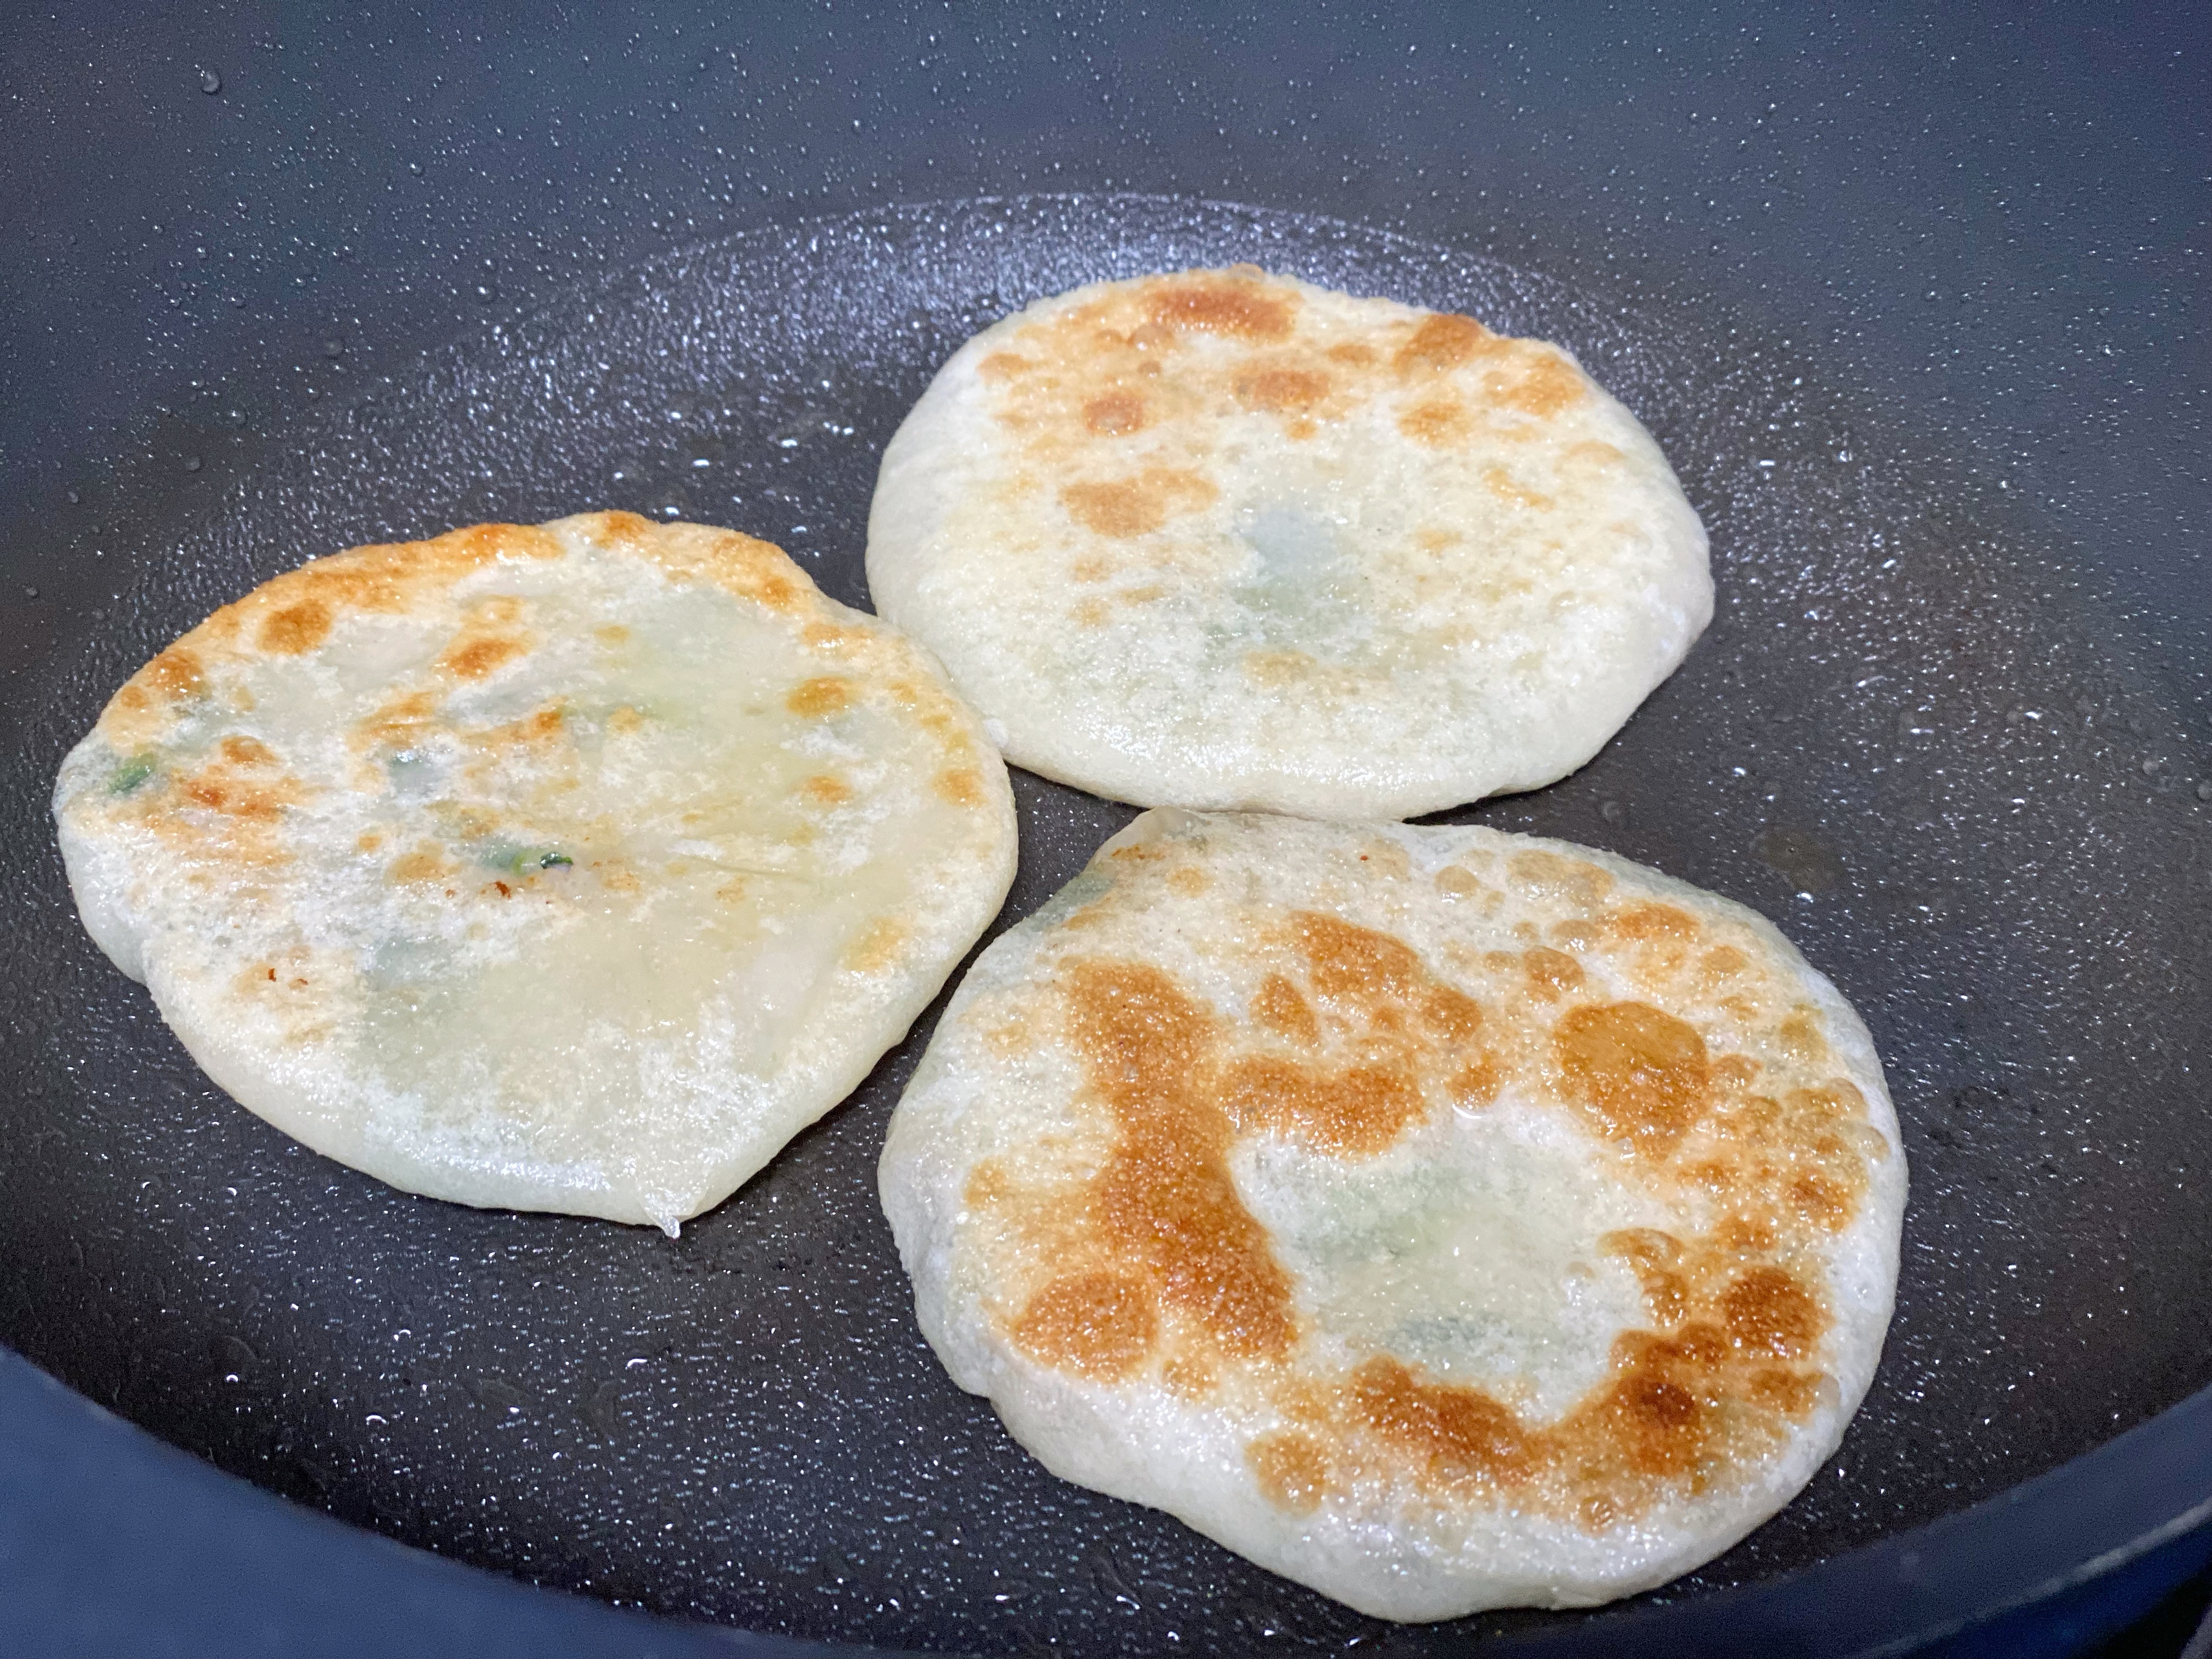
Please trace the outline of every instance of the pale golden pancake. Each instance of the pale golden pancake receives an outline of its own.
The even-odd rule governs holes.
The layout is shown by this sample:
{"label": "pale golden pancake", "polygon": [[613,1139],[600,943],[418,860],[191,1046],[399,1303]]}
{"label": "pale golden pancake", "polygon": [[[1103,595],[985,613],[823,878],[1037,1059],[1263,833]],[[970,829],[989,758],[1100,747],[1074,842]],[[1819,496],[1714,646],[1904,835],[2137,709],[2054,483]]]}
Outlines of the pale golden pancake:
{"label": "pale golden pancake", "polygon": [[1716,1555],[1789,1499],[1834,1449],[1875,1370],[1893,1304],[1906,1170],[1880,1064],[1861,1021],[1770,924],[1744,908],[1601,852],[1478,829],[1352,825],[1160,811],[1144,815],[1047,908],[987,949],[960,987],[893,1120],[879,1181],[925,1332],[957,1382],[991,1398],[1017,1438],[1064,1478],[1168,1510],[1253,1560],[1382,1618],[1432,1620],[1505,1604],[1585,1605],[1656,1585]]}
{"label": "pale golden pancake", "polygon": [[477,1205],[569,1211],[668,1228],[718,1202],[856,1085],[927,1004],[1002,902],[1014,866],[1015,822],[1003,764],[932,658],[894,629],[828,599],[774,546],[728,532],[604,513],[532,527],[493,525],[311,561],[218,611],[137,673],[63,764],[54,798],[62,848],[85,925],[119,969],[139,979],[206,1073],[245,1106],[319,1151],[409,1190]]}
{"label": "pale golden pancake", "polygon": [[937,651],[1013,763],[1119,800],[1362,819],[1407,817],[1553,781],[1587,761],[1681,659],[1712,614],[1705,534],[1659,450],[1635,418],[1555,345],[1496,335],[1472,319],[1332,291],[1246,267],[1102,283],[1039,302],[973,337],[945,365],[886,449],[870,520],[867,569],[877,609]]}

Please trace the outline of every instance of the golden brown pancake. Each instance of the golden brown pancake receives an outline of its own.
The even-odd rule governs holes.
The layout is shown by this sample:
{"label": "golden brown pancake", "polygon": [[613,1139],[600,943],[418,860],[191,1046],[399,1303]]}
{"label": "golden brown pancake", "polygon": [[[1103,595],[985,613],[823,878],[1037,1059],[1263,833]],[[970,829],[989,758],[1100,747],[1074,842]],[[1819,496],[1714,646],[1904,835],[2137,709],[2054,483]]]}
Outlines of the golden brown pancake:
{"label": "golden brown pancake", "polygon": [[1249,1559],[1382,1618],[1432,1620],[1507,1604],[1585,1605],[1656,1585],[1716,1555],[1787,1501],[1834,1449],[1875,1370],[1893,1297],[1906,1172],[1878,1059],[1857,1017],[1769,923],[1744,908],[1592,849],[1475,829],[1336,824],[1167,811],[1143,816],[1045,909],[992,945],[961,985],[893,1120],[879,1182],[927,1335],[957,1382],[991,1398],[1017,1438],[1064,1478],[1170,1511]]}

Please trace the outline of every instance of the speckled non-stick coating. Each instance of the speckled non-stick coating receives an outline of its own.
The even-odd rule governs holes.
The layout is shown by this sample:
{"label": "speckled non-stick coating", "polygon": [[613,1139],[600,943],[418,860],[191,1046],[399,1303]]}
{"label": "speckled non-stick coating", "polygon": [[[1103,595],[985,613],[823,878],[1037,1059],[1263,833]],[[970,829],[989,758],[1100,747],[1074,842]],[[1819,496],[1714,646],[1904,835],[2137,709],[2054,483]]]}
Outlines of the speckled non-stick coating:
{"label": "speckled non-stick coating", "polygon": [[[985,201],[879,213],[720,242],[632,270],[216,454],[216,477],[181,493],[171,458],[119,458],[97,556],[76,548],[40,603],[59,642],[0,711],[0,878],[15,906],[0,942],[0,1069],[15,1085],[0,1103],[0,1337],[88,1394],[229,1469],[404,1540],[552,1584],[758,1628],[910,1647],[1117,1654],[1370,1643],[1411,1654],[1554,1615],[1511,1614],[1395,1632],[1270,1577],[1160,1516],[1055,1481],[946,1379],[919,1336],[873,1185],[876,1149],[934,1010],[854,1097],[678,1241],[599,1222],[470,1211],[402,1195],[289,1144],[214,1089],[77,926],[46,813],[53,767],[131,669],[209,610],[304,557],[363,541],[611,506],[734,526],[784,544],[836,598],[865,605],[861,537],[877,455],[936,365],[968,332],[1033,298],[1103,276],[1241,259],[1562,341],[1654,430],[1711,532],[1718,615],[1691,659],[1589,768],[1549,789],[1447,816],[1598,844],[1753,905],[1777,920],[1862,1010],[1887,1063],[1914,1169],[1898,1315],[1881,1374],[1838,1457],[1783,1516],[1668,1595],[1761,1578],[1961,1507],[2088,1449],[2212,1380],[2201,1319],[2212,1247],[2201,1182],[2211,1160],[2212,763],[2150,641],[2083,592],[1981,458],[1948,441],[1934,411],[1872,404],[1754,322],[1624,307],[1557,278],[1332,221],[1148,198]],[[1129,811],[1018,774],[1024,842],[1009,922],[1067,879]]]}

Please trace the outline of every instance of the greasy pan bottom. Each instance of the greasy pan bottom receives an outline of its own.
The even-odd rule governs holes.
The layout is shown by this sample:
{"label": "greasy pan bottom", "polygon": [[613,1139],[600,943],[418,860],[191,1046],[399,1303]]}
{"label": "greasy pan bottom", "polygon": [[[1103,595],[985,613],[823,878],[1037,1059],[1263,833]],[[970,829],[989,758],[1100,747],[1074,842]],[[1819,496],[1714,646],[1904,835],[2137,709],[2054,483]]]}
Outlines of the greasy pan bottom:
{"label": "greasy pan bottom", "polygon": [[[873,1185],[877,1147],[934,1012],[856,1095],[680,1241],[594,1221],[470,1211],[402,1195],[291,1145],[215,1090],[76,925],[46,811],[54,766],[131,668],[213,607],[309,555],[489,518],[529,521],[602,505],[734,526],[781,543],[836,598],[865,605],[860,548],[877,455],[936,365],[969,332],[1029,299],[1102,276],[1239,259],[1560,340],[1652,428],[1711,532],[1719,614],[1688,662],[1592,765],[1556,787],[1447,816],[1597,844],[1753,904],[1776,919],[1862,1010],[1887,1061],[1914,1170],[1898,1314],[1876,1384],[1838,1457],[1779,1518],[1663,1596],[1766,1578],[1962,1507],[2085,1452],[2212,1380],[2199,1323],[2212,1235],[2185,1183],[2212,1160],[2212,1026],[2201,1018],[2212,938],[2212,804],[2199,797],[2177,687],[2143,665],[2149,647],[2077,590],[2028,512],[1909,410],[1832,381],[1820,362],[1735,319],[1628,312],[1565,280],[1330,221],[1164,199],[1104,197],[977,202],[881,212],[711,245],[607,281],[284,426],[170,433],[114,460],[77,521],[52,526],[31,670],[0,719],[0,878],[18,902],[0,947],[8,1098],[0,1104],[0,1339],[99,1401],[236,1474],[398,1538],[550,1584],[749,1627],[896,1646],[1106,1655],[1370,1644],[1390,1652],[1446,1651],[1475,1632],[1563,1621],[1527,1613],[1396,1631],[1250,1567],[1167,1518],[1054,1480],[947,1380],[921,1340]],[[1053,892],[1131,812],[1018,773],[1024,844],[1009,922]]]}

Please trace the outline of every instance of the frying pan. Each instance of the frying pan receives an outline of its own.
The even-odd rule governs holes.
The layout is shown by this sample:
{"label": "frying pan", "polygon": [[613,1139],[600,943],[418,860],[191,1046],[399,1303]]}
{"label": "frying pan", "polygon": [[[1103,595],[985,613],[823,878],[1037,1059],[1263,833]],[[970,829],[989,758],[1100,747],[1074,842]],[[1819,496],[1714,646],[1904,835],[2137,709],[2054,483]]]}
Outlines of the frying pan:
{"label": "frying pan", "polygon": [[[8,358],[0,528],[0,877],[3,888],[0,1338],[63,1383],[222,1469],[365,1529],[344,1534],[147,1444],[11,1360],[0,1371],[4,1558],[41,1646],[292,1646],[784,1651],[692,1624],[639,1623],[393,1550],[367,1532],[600,1601],[801,1640],[974,1651],[1893,1651],[2131,1564],[2138,1601],[2201,1563],[2212,1471],[2208,973],[2212,893],[2201,340],[2202,195],[2177,161],[2203,137],[2183,29],[2143,17],[2110,34],[2052,15],[1710,19],[1249,13],[1139,24],[1131,14],[799,13],[742,24],[672,6],[622,21],[120,17],[15,24]],[[1875,1387],[1837,1458],[1783,1515],[1703,1571],[1623,1608],[1394,1630],[1267,1576],[1164,1518],[1052,1480],[944,1377],[919,1337],[872,1182],[883,1125],[936,1011],[850,1100],[682,1237],[412,1200],[292,1146],[216,1092],[77,927],[44,812],[53,765],[131,667],[204,611],[311,553],[491,517],[529,520],[597,504],[732,524],[777,540],[850,603],[876,454],[934,366],[964,334],[1027,299],[1097,276],[1240,258],[1561,339],[1655,430],[1713,534],[1720,615],[1692,658],[1591,765],[1554,787],[1448,816],[1608,846],[1771,914],[1864,1012],[1887,1064],[1915,1172],[1898,1316]],[[1074,871],[1127,811],[1018,776],[1024,847],[1010,921]],[[2058,1625],[2021,1614],[2005,1651],[2032,1652]],[[228,1601],[221,1564],[246,1561],[257,1611]],[[119,1539],[152,1597],[104,1582]]]}

